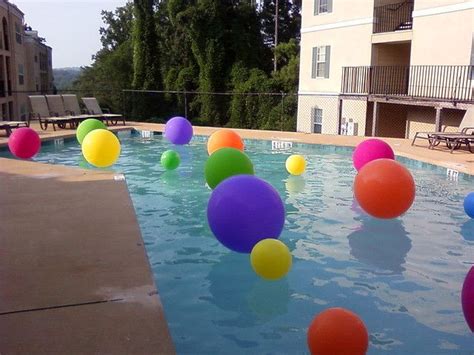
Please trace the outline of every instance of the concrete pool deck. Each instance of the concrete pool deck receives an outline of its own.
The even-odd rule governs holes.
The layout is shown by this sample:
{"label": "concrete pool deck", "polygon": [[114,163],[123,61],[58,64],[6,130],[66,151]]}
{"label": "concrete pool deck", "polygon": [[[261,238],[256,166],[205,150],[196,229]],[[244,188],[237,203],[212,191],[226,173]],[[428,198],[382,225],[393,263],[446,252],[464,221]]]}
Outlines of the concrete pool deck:
{"label": "concrete pool deck", "polygon": [[87,353],[174,354],[174,348],[148,262],[136,217],[125,181],[108,172],[101,172],[9,159],[0,159],[0,354],[70,354]]}
{"label": "concrete pool deck", "polygon": [[[101,353],[174,354],[174,349],[156,287],[154,283],[135,214],[125,181],[111,172],[85,170],[77,168],[0,158],[0,354],[69,353]],[[474,175],[474,155],[464,150],[451,154],[446,150],[429,150],[426,145],[412,147],[410,141],[401,139],[386,139],[400,155]],[[328,136],[287,132],[236,130],[245,138],[276,140],[345,146],[356,146],[364,137]],[[37,125],[32,125],[44,140],[74,136],[74,130],[41,131]],[[128,126],[118,126],[111,129],[131,129],[162,131],[165,125],[130,122]],[[208,135],[216,128],[196,127],[195,134]],[[6,145],[7,138],[0,135],[0,146]]]}

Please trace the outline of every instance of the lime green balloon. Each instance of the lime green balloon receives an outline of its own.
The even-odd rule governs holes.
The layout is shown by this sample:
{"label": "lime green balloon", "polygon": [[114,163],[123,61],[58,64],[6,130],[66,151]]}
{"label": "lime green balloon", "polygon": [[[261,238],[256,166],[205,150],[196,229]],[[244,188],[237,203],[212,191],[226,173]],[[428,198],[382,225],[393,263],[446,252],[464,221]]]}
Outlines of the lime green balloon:
{"label": "lime green balloon", "polygon": [[222,181],[232,176],[245,174],[248,175],[254,175],[254,168],[252,163],[246,154],[241,151],[234,148],[221,148],[210,155],[205,166],[205,176],[207,184],[213,189]]}
{"label": "lime green balloon", "polygon": [[83,140],[88,133],[96,129],[107,129],[106,125],[101,121],[96,119],[86,119],[80,123],[76,131],[76,137],[80,145],[81,143],[82,145]]}
{"label": "lime green balloon", "polygon": [[161,159],[161,165],[167,170],[173,170],[177,168],[180,164],[180,157],[178,153],[176,151],[172,150],[167,150],[162,154]]}

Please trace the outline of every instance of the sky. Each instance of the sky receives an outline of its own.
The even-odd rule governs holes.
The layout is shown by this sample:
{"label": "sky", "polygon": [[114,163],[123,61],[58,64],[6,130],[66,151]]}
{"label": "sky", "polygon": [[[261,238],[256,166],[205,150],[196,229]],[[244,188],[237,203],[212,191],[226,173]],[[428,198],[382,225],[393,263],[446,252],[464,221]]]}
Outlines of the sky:
{"label": "sky", "polygon": [[127,1],[122,0],[20,0],[11,0],[25,15],[25,22],[35,30],[39,30],[39,36],[46,38],[46,44],[53,48],[53,68],[86,66],[92,64],[91,56],[97,52],[101,47],[99,29],[103,24],[100,14],[102,10],[113,10],[119,6],[123,6]]}

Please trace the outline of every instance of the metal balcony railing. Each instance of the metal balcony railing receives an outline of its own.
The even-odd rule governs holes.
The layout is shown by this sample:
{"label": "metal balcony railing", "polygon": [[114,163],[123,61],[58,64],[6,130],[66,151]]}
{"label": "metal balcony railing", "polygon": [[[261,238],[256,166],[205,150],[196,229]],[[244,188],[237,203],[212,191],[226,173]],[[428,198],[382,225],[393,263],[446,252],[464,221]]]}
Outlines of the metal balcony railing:
{"label": "metal balcony railing", "polygon": [[374,66],[344,67],[342,74],[341,92],[344,94],[359,94],[393,96],[400,96],[427,99],[432,99],[467,102],[473,101],[474,75],[474,66],[470,65],[462,66],[446,66],[419,65],[415,66]]}
{"label": "metal balcony railing", "polygon": [[374,8],[374,22],[373,33],[378,33],[389,32],[412,29],[413,20],[412,15],[414,5],[413,1],[406,1],[398,3],[379,6]]}

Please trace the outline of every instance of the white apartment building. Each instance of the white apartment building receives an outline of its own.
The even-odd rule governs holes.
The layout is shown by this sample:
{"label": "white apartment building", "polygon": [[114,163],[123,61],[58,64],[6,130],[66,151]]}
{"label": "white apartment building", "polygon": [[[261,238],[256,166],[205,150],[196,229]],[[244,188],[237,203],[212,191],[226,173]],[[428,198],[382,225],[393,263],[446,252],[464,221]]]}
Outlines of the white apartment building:
{"label": "white apartment building", "polygon": [[461,123],[471,120],[474,127],[474,97],[473,93],[474,65],[474,30],[474,1],[444,0],[303,0],[302,12],[300,75],[297,130],[303,132],[330,134],[340,134],[346,132],[348,122],[352,125],[350,133],[358,135],[410,138],[418,131],[456,130]]}

